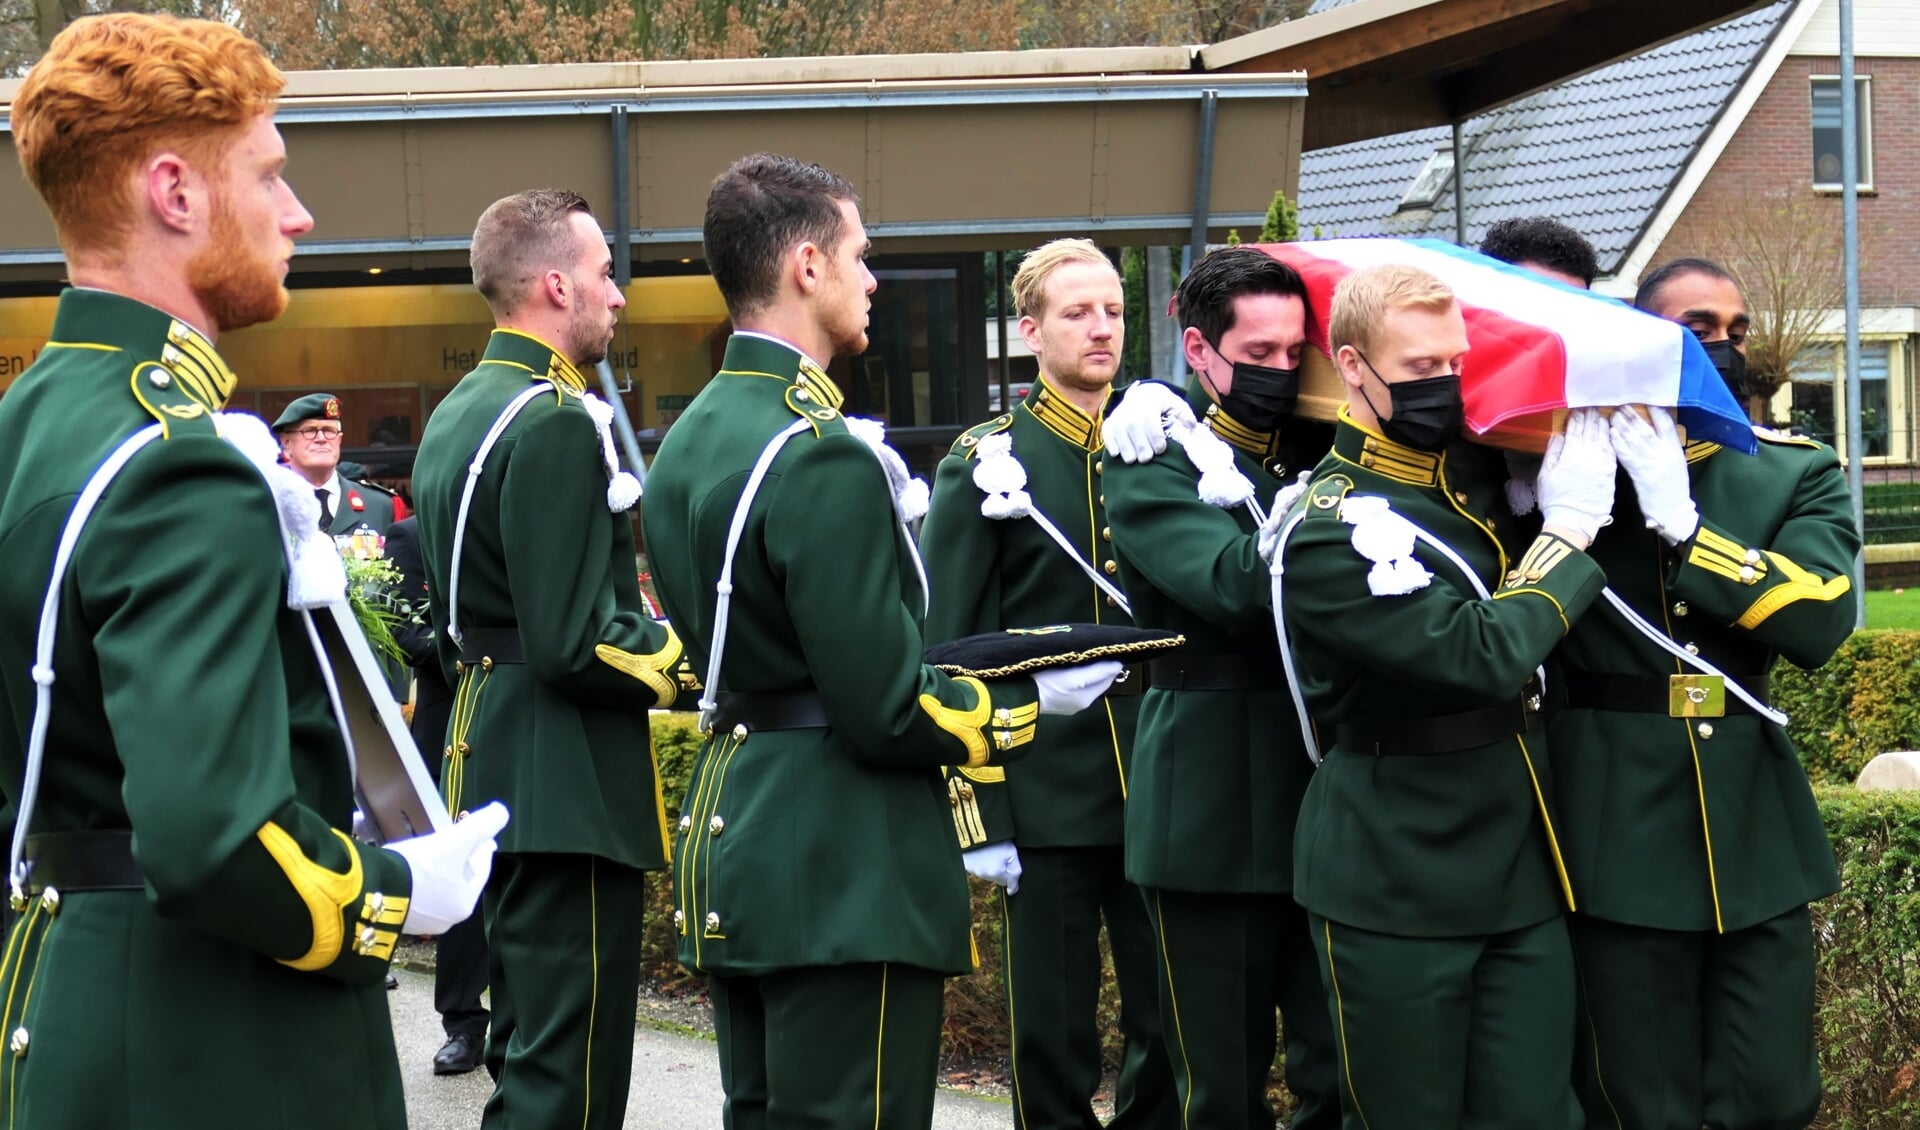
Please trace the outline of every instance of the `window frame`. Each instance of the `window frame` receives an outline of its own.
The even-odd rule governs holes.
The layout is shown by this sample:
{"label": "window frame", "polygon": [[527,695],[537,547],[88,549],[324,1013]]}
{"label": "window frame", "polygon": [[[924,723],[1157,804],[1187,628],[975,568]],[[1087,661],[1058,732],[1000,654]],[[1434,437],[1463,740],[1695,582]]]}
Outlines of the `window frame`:
{"label": "window frame", "polygon": [[[1858,121],[1860,140],[1858,157],[1859,171],[1863,174],[1856,185],[1856,193],[1871,193],[1875,191],[1873,148],[1872,79],[1871,74],[1855,74],[1855,80],[1858,91]],[[1809,128],[1808,139],[1811,153],[1813,146],[1812,101],[1814,89],[1824,84],[1831,85],[1838,91],[1841,75],[1811,75],[1809,90]],[[1845,192],[1843,181],[1823,182],[1817,179],[1817,173],[1810,168],[1809,174],[1814,192],[1837,194]],[[1817,158],[1809,165],[1817,165]]]}
{"label": "window frame", "polygon": [[[1883,344],[1887,345],[1887,455],[1867,455],[1862,461],[1864,466],[1909,466],[1915,464],[1913,402],[1913,348],[1911,335],[1896,333],[1861,333],[1861,345]],[[1820,334],[1808,339],[1807,347],[1830,346],[1833,358],[1831,372],[1834,412],[1833,444],[1844,466],[1848,458],[1848,442],[1844,336]],[[1792,420],[1792,378],[1783,382],[1767,404],[1769,420]]]}

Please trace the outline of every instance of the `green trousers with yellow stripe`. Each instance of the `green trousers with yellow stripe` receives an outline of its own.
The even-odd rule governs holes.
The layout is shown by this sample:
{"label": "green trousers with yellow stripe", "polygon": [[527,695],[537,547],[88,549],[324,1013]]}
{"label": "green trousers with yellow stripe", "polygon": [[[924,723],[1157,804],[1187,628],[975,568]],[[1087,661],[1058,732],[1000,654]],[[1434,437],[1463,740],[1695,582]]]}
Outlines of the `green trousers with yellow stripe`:
{"label": "green trousers with yellow stripe", "polygon": [[1724,934],[1662,930],[1624,925],[1575,914],[1570,922],[1581,986],[1577,1079],[1589,1126],[1597,1130],[1798,1130],[1810,1124],[1822,1097],[1814,1026],[1815,952],[1808,909],[1802,907],[1758,925]]}
{"label": "green trousers with yellow stripe", "polygon": [[803,967],[757,976],[711,976],[707,985],[714,1006],[723,1090],[723,1128],[733,1130],[927,1130],[932,1124],[945,975],[908,965],[865,963],[839,966]]}
{"label": "green trousers with yellow stripe", "polygon": [[496,1084],[483,1112],[482,1130],[618,1130],[623,1124],[628,1097],[641,960],[645,872],[587,854],[496,853],[483,905],[487,933],[492,1022],[484,1061]]}
{"label": "green trousers with yellow stripe", "polygon": [[1574,1048],[1574,966],[1564,918],[1491,936],[1424,938],[1374,933],[1309,916],[1341,1051],[1340,1074],[1346,1130],[1578,1130],[1583,1122],[1570,1075]]}
{"label": "green trousers with yellow stripe", "polygon": [[1116,846],[1022,849],[1019,893],[1009,896],[1002,892],[1004,967],[1009,1009],[1015,1130],[1100,1130],[1091,1103],[1102,1082],[1101,1026],[1097,1015],[1102,976],[1099,936],[1104,919],[1120,1001],[1118,1025],[1124,1040],[1108,1130],[1172,1130],[1179,1126],[1177,1096],[1159,1013],[1153,929],[1138,888],[1124,878],[1124,850]]}
{"label": "green trousers with yellow stripe", "polygon": [[1299,1102],[1288,1123],[1290,1130],[1329,1130],[1339,1124],[1336,1052],[1330,1019],[1315,971],[1312,944],[1303,912],[1288,894],[1250,895],[1143,888],[1160,958],[1161,1018],[1176,1082],[1180,1130],[1271,1130],[1275,1114],[1265,1094],[1281,1026],[1285,1034],[1287,1088]]}

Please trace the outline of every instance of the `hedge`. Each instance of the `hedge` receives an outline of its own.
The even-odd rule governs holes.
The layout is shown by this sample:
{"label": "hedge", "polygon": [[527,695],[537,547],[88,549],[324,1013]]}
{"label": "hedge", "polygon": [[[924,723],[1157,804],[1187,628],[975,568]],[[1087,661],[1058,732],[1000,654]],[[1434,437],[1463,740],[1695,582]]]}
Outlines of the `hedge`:
{"label": "hedge", "polygon": [[[1920,1124],[1920,793],[1860,794],[1851,784],[1867,761],[1884,750],[1920,748],[1920,632],[1867,631],[1856,633],[1827,666],[1808,673],[1781,663],[1772,680],[1774,699],[1791,717],[1789,729],[1806,762],[1839,864],[1844,889],[1811,908],[1817,945],[1817,1027],[1826,1093],[1816,1130],[1907,1130]],[[949,981],[944,1048],[950,1057],[1005,1056],[1005,999],[1001,988],[998,898],[984,884],[974,884],[974,922],[982,966],[978,974]],[[670,820],[675,822],[699,742],[691,716],[656,714],[653,730]],[[658,985],[697,984],[675,961],[670,884],[664,877],[654,883],[647,921],[646,975]],[[1110,974],[1103,985],[1101,1017],[1110,1069],[1117,1061],[1117,1006]],[[1283,1113],[1292,1106],[1275,1073],[1273,1093]]]}
{"label": "hedge", "polygon": [[1804,671],[1784,662],[1777,664],[1770,683],[1775,704],[1789,715],[1789,732],[1812,779],[1818,784],[1851,785],[1871,758],[1885,751],[1920,749],[1920,631],[1869,630],[1856,632],[1828,663],[1814,671]]}

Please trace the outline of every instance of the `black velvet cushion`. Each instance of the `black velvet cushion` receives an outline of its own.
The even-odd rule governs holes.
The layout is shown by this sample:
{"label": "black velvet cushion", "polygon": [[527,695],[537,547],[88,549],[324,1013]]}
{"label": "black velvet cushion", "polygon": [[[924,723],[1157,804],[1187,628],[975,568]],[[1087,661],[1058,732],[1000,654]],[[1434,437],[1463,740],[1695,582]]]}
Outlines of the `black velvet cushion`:
{"label": "black velvet cushion", "polygon": [[1075,623],[976,634],[933,646],[925,651],[924,661],[950,675],[997,678],[1109,659],[1132,664],[1169,653],[1185,645],[1185,636],[1173,632],[1127,626]]}

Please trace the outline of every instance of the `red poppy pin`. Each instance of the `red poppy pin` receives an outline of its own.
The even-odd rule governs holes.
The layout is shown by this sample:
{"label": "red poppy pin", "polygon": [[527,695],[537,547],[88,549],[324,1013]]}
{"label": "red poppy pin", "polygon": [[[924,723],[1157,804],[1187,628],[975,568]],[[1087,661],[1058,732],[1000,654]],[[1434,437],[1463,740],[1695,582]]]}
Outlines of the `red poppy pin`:
{"label": "red poppy pin", "polygon": [[349,491],[348,496],[350,508],[357,512],[366,510],[365,502],[357,492]]}

